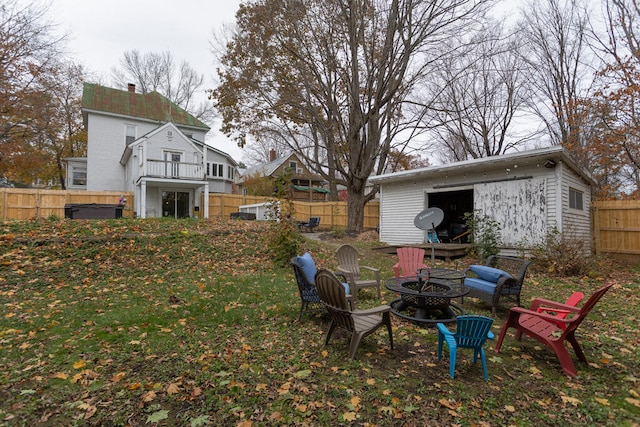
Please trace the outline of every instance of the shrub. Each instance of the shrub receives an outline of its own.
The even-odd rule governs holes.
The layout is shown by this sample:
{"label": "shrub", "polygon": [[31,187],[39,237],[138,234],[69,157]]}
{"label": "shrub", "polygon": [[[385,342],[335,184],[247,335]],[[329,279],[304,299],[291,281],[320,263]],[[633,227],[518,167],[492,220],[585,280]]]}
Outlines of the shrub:
{"label": "shrub", "polygon": [[590,266],[593,260],[585,247],[584,240],[568,234],[560,232],[554,227],[545,237],[542,243],[532,246],[530,250],[531,255],[535,260],[536,267],[548,274],[560,277],[577,276],[581,276],[589,273]]}
{"label": "shrub", "polygon": [[485,261],[489,256],[498,254],[501,243],[500,233],[501,229],[501,225],[494,219],[478,210],[471,212],[465,213],[464,218],[467,225],[471,231],[469,239],[472,245],[469,251],[471,255],[476,255]]}

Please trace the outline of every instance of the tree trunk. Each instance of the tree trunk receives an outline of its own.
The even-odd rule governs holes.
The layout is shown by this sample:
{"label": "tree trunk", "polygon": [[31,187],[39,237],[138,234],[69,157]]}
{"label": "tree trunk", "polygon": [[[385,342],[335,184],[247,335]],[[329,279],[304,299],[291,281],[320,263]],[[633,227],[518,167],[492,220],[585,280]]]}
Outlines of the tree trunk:
{"label": "tree trunk", "polygon": [[354,186],[348,186],[347,214],[348,214],[346,234],[351,235],[357,235],[363,231],[364,221],[364,207],[365,203],[364,186],[360,186],[360,191],[354,191]]}

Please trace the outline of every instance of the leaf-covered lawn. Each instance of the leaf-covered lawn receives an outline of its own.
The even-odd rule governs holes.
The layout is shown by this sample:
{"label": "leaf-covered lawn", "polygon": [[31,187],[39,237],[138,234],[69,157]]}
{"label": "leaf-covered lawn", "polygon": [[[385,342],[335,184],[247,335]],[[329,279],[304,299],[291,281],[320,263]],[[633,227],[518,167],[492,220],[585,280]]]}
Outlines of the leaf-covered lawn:
{"label": "leaf-covered lawn", "polygon": [[[577,332],[590,363],[588,367],[576,361],[579,378],[565,378],[553,353],[532,340],[515,341],[511,333],[498,355],[488,342],[489,383],[484,382],[481,365],[472,365],[471,354],[460,349],[455,380],[448,377],[448,351],[442,362],[437,360],[435,327],[424,328],[393,318],[395,350],[391,350],[384,330],[365,338],[354,360],[347,359],[348,336],[337,332],[328,347],[323,345],[328,319],[322,312],[305,313],[298,323],[299,300],[292,270],[273,267],[266,237],[269,224],[249,221],[141,220],[88,221],[38,221],[3,223],[0,234],[0,425],[182,425],[186,426],[331,425],[385,426],[464,425],[637,425],[640,415],[640,381],[638,268],[622,268],[606,260],[594,265],[590,276],[553,281],[537,271],[527,278],[523,301],[540,296],[563,301],[575,289],[589,294],[604,283],[615,283]],[[363,254],[363,263],[380,267],[384,276],[391,276],[395,257],[372,250],[376,243],[353,242]],[[318,265],[335,268],[334,242],[318,242],[302,238],[304,248],[311,251]],[[363,290],[358,308],[380,305],[374,290]],[[465,299],[467,313],[491,314],[481,302]],[[494,331],[497,335],[508,310],[503,309],[495,316]],[[394,296],[384,291],[383,300],[388,303]]]}

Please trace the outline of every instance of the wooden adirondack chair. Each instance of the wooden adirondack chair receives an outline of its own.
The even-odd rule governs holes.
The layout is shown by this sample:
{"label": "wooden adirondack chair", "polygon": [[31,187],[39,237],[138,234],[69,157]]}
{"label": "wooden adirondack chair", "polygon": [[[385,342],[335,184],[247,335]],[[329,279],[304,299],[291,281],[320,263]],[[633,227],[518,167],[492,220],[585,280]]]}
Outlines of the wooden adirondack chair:
{"label": "wooden adirondack chair", "polygon": [[425,249],[414,247],[397,248],[398,263],[393,266],[394,274],[396,278],[416,275],[418,270],[422,268],[428,268],[424,263]]}
{"label": "wooden adirondack chair", "polygon": [[[537,340],[554,351],[565,373],[570,376],[577,376],[577,372],[571,357],[565,345],[565,341],[570,343],[580,361],[586,364],[587,360],[575,336],[575,332],[578,327],[600,299],[612,285],[607,285],[597,290],[580,308],[548,300],[543,300],[544,306],[568,311],[572,315],[561,319],[557,315],[516,307],[511,308],[507,320],[502,327],[496,346],[495,351],[499,352],[508,327],[517,329],[516,338],[520,338],[523,333]],[[565,329],[557,325],[559,323],[564,323]]]}
{"label": "wooden adirondack chair", "polygon": [[[381,298],[381,291],[379,273],[379,269],[368,266],[360,265],[358,259],[359,255],[356,249],[352,245],[344,244],[339,247],[336,252],[338,263],[337,271],[343,274],[347,279],[353,297],[353,301],[357,302],[359,288],[373,287],[377,288],[378,298]],[[361,274],[362,269],[371,273],[372,278],[368,279],[363,278]]]}
{"label": "wooden adirondack chair", "polygon": [[336,327],[345,329],[352,334],[349,352],[349,357],[353,359],[360,342],[366,336],[372,333],[382,326],[386,326],[388,331],[391,349],[393,349],[393,340],[389,305],[384,305],[365,310],[352,310],[346,298],[345,291],[338,278],[331,272],[325,269],[319,269],[315,277],[316,286],[321,300],[332,318],[331,324],[326,336],[325,345],[329,343],[332,334]]}

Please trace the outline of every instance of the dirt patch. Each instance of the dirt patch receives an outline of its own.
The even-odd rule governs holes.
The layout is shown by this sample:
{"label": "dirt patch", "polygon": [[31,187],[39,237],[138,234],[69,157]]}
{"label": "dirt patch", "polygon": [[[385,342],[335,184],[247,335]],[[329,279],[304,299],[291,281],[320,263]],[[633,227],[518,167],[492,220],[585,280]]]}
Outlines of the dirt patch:
{"label": "dirt patch", "polygon": [[356,236],[341,235],[337,235],[333,232],[327,232],[323,233],[319,236],[320,240],[327,242],[340,243],[365,242],[379,242],[379,234],[374,230],[361,233]]}

